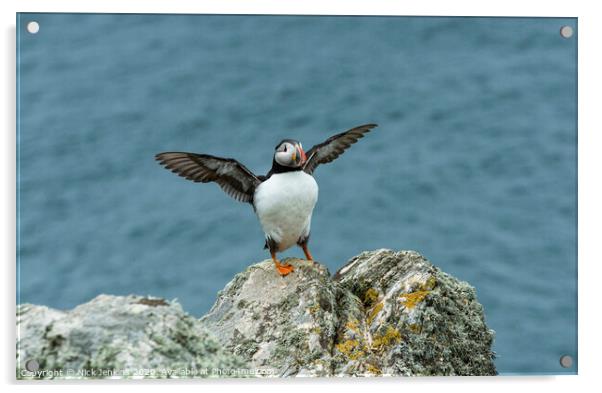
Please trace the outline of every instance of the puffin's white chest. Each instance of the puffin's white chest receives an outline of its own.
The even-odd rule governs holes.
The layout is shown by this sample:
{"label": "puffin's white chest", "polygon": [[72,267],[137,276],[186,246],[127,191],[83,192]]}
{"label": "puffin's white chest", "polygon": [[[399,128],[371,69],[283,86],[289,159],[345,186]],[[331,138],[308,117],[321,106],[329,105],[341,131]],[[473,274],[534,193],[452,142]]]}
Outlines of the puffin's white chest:
{"label": "puffin's white chest", "polygon": [[269,179],[261,183],[256,189],[254,196],[254,206],[264,233],[279,245],[278,251],[282,251],[296,244],[299,238],[309,235],[312,212],[318,198],[318,187],[313,177],[303,171],[295,171],[271,175]]}

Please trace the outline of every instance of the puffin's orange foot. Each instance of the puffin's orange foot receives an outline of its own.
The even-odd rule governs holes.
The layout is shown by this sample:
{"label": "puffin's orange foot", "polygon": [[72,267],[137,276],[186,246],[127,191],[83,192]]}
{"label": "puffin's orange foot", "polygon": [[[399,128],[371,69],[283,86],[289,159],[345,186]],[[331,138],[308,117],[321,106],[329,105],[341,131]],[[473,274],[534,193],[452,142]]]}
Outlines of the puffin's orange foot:
{"label": "puffin's orange foot", "polygon": [[275,266],[278,272],[281,276],[285,276],[294,271],[294,267],[290,264],[286,264],[286,265],[275,262]]}

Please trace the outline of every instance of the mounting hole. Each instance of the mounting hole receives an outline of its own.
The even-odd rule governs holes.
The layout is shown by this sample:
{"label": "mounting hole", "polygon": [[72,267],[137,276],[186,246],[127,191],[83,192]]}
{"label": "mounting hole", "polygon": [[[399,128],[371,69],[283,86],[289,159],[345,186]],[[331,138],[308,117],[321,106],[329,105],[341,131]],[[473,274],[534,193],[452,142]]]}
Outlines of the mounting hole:
{"label": "mounting hole", "polygon": [[562,26],[560,30],[560,34],[563,38],[567,39],[573,36],[573,29],[571,26],[565,25],[566,26]]}
{"label": "mounting hole", "polygon": [[27,31],[32,34],[37,34],[40,28],[39,23],[35,21],[30,21],[27,25]]}
{"label": "mounting hole", "polygon": [[573,362],[573,360],[571,356],[567,355],[564,355],[560,357],[560,365],[564,368],[569,368],[572,366]]}
{"label": "mounting hole", "polygon": [[28,360],[27,360],[25,364],[25,369],[30,372],[34,372],[38,370],[39,368],[39,364],[36,360],[32,359]]}

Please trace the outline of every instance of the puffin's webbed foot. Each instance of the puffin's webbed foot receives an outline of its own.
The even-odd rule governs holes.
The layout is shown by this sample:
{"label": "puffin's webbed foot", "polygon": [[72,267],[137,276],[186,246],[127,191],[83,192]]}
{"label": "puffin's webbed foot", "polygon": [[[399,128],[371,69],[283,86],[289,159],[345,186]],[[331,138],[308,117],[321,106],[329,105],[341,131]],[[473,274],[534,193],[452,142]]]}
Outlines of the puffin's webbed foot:
{"label": "puffin's webbed foot", "polygon": [[292,272],[295,268],[290,264],[282,264],[277,260],[276,256],[275,251],[271,250],[270,253],[273,261],[274,261],[276,269],[281,276],[285,276]]}
{"label": "puffin's webbed foot", "polygon": [[294,269],[293,265],[289,264],[282,264],[275,260],[275,266],[278,272],[281,276],[285,276],[294,271]]}

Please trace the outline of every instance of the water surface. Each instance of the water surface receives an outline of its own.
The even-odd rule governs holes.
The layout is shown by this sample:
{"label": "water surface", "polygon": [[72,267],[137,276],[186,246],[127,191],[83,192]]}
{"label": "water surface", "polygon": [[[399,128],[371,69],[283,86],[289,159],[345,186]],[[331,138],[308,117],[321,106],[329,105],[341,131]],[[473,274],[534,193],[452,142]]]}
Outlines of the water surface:
{"label": "water surface", "polygon": [[[159,167],[152,157],[162,151],[193,151],[236,158],[260,175],[269,171],[274,145],[285,137],[301,140],[306,148],[348,128],[372,121],[380,127],[333,163],[318,168],[315,175],[321,190],[312,225],[311,253],[333,272],[360,251],[381,248],[418,250],[443,270],[473,284],[485,309],[487,322],[496,332],[497,367],[501,373],[575,373],[558,366],[561,354],[576,355],[576,38],[562,39],[558,32],[562,24],[576,27],[576,19],[482,18],[349,17],[20,14],[19,35],[18,199],[19,203],[19,301],[69,309],[102,293],[151,295],[178,299],[187,311],[200,317],[213,304],[217,291],[247,265],[266,258],[262,232],[250,206],[228,198],[217,186],[188,182]],[[30,19],[40,22],[39,34],[26,34],[25,25]],[[284,254],[302,256],[300,248]]]}

